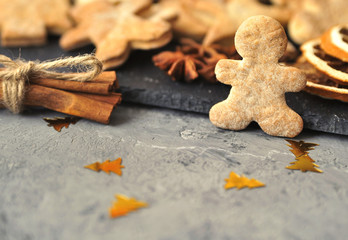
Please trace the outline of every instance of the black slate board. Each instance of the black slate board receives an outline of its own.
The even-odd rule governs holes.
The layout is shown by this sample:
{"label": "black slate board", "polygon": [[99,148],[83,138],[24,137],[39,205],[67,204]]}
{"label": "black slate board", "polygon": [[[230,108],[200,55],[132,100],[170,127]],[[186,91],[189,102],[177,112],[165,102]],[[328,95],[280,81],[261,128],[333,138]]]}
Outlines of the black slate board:
{"label": "black slate board", "polygon": [[[230,87],[222,84],[212,84],[201,81],[190,83],[173,82],[165,73],[157,68],[152,63],[151,56],[163,50],[173,49],[173,45],[161,49],[150,51],[134,51],[127,62],[117,70],[118,79],[121,87],[119,91],[123,93],[123,101],[182,110],[207,114],[212,105],[226,98],[230,92]],[[286,97],[288,105],[303,117],[305,128],[314,130],[332,133],[348,135],[348,104],[339,101],[323,99],[319,97],[308,94],[304,92],[298,93],[287,93]],[[45,60],[65,56],[73,56],[80,54],[93,52],[93,48],[89,47],[76,51],[66,53],[59,48],[57,38],[51,38],[46,46],[40,47],[20,48],[0,48],[0,54],[4,54],[12,58],[16,58],[20,55],[23,59],[30,60]]]}

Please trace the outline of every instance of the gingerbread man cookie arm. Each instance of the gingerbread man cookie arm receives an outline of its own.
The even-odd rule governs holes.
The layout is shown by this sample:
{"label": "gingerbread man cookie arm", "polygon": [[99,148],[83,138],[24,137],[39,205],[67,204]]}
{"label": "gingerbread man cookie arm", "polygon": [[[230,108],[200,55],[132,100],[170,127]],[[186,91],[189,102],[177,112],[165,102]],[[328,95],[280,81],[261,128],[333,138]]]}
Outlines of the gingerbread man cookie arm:
{"label": "gingerbread man cookie arm", "polygon": [[280,66],[278,69],[278,77],[281,79],[286,79],[286,81],[283,81],[282,85],[281,85],[283,90],[287,92],[296,92],[300,91],[305,88],[306,84],[306,76],[304,72],[294,67],[290,67]]}
{"label": "gingerbread man cookie arm", "polygon": [[215,70],[216,78],[221,82],[225,84],[234,85],[239,82],[238,79],[240,79],[240,76],[243,72],[241,68],[241,61],[237,60],[233,60],[223,59],[216,64]]}

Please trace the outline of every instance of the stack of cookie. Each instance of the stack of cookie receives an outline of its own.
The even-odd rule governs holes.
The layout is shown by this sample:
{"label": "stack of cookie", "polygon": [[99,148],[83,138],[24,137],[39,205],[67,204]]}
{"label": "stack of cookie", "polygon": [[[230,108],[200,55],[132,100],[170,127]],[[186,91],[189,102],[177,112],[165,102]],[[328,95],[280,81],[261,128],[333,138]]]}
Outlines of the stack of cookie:
{"label": "stack of cookie", "polygon": [[303,70],[307,75],[307,86],[305,90],[307,92],[321,96],[325,98],[335,99],[348,102],[348,29],[348,25],[338,25],[331,28],[327,31],[319,38],[308,41],[301,46],[303,54],[298,60],[295,66]]}

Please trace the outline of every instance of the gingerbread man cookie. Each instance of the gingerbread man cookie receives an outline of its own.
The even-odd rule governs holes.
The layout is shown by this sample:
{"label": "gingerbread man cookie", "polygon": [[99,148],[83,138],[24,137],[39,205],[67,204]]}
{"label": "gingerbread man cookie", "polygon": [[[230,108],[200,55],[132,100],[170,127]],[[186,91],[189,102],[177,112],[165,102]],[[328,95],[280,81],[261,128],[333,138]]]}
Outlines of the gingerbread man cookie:
{"label": "gingerbread man cookie", "polygon": [[244,21],[239,28],[235,37],[235,46],[237,51],[243,58],[243,60],[220,60],[216,66],[215,71],[217,79],[224,84],[229,84],[233,86],[227,99],[213,106],[210,111],[209,116],[212,123],[221,128],[236,130],[240,130],[246,128],[251,121],[256,121],[265,132],[270,135],[288,137],[294,137],[302,131],[303,125],[303,121],[301,117],[287,106],[285,98],[285,92],[296,92],[302,90],[306,85],[306,76],[298,68],[282,66],[278,64],[278,60],[282,57],[287,45],[287,37],[281,24],[272,18],[260,15],[251,17]]}
{"label": "gingerbread man cookie", "polygon": [[103,63],[104,70],[122,65],[129,57],[131,50],[136,49],[148,50],[161,47],[167,44],[172,38],[171,25],[160,18],[154,19],[150,18],[146,19],[137,15],[137,13],[151,6],[153,0],[127,0],[121,1],[117,4],[112,4],[111,0],[98,0],[86,4],[78,5],[72,9],[72,15],[78,26],[76,26],[65,33],[60,40],[60,46],[65,50],[72,50],[93,43],[96,47],[96,57]]}

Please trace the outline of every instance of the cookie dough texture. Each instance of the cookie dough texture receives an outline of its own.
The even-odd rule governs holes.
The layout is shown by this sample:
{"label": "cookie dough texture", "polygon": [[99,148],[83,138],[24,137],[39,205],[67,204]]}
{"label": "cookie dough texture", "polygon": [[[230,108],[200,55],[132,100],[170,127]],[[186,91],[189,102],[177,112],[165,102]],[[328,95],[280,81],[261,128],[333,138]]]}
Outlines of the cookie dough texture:
{"label": "cookie dough texture", "polygon": [[213,106],[210,111],[209,116],[212,123],[221,128],[236,130],[240,130],[246,128],[251,121],[256,121],[265,132],[273,136],[294,137],[302,131],[303,127],[303,122],[301,117],[287,106],[285,99],[285,92],[296,92],[302,90],[306,84],[306,78],[304,73],[297,69],[292,67],[279,66],[278,61],[285,51],[287,44],[287,37],[280,23],[269,17],[260,15],[252,17],[243,22],[236,33],[235,42],[237,51],[244,59],[240,61],[236,60],[220,60],[216,66],[215,72],[218,80],[225,84],[229,84],[233,86],[227,99]]}

